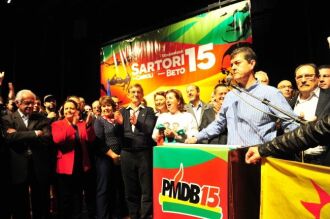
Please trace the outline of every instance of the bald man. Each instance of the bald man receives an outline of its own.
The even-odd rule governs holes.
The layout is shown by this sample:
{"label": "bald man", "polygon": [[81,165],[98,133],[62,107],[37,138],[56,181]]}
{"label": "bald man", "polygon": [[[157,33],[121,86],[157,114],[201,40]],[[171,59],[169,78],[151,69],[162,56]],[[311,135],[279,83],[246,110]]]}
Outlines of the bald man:
{"label": "bald man", "polygon": [[292,98],[293,94],[293,87],[291,82],[287,80],[283,80],[279,82],[277,86],[278,90],[280,90],[280,91],[287,100],[290,100]]}
{"label": "bald man", "polygon": [[267,85],[269,84],[269,80],[268,75],[266,72],[262,71],[258,71],[254,74],[256,75],[254,75],[258,82],[263,84]]}

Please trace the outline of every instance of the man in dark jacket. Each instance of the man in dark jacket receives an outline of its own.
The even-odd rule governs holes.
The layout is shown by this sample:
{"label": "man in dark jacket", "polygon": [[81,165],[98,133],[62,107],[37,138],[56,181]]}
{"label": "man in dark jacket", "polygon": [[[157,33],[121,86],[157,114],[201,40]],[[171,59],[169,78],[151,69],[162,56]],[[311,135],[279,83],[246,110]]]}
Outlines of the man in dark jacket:
{"label": "man in dark jacket", "polygon": [[[329,141],[330,135],[330,114],[324,116],[315,122],[311,122],[304,126],[302,126],[293,131],[278,137],[271,141],[264,144],[254,146],[250,147],[245,157],[246,163],[250,164],[250,163],[254,164],[258,162],[262,157],[279,155],[282,154],[295,152],[320,145],[327,145]],[[323,156],[321,164],[323,165],[330,166],[330,155],[329,151]]]}
{"label": "man in dark jacket", "polygon": [[124,131],[124,135],[122,148],[120,156],[122,172],[125,188],[125,195],[131,219],[137,219],[152,218],[152,147],[157,144],[151,138],[156,119],[153,109],[142,104],[143,94],[143,89],[140,84],[134,84],[129,87],[128,94],[131,101],[127,107],[121,109],[120,112],[122,116],[122,123],[121,125]]}
{"label": "man in dark jacket", "polygon": [[0,218],[3,219],[8,219],[10,218],[9,205],[8,200],[10,196],[8,189],[10,186],[9,170],[8,149],[6,144],[5,143],[5,131],[3,126],[2,117],[6,115],[7,113],[6,107],[5,105],[0,103],[0,170],[2,178],[0,181],[0,202],[3,203],[0,207]]}
{"label": "man in dark jacket", "polygon": [[[30,203],[31,203],[33,218],[47,218],[49,213],[49,188],[50,162],[50,151],[51,135],[49,123],[46,117],[38,113],[33,113],[33,107],[36,97],[34,93],[29,90],[22,90],[17,93],[15,100],[18,110],[13,113],[3,117],[3,126],[5,138],[9,153],[9,158],[11,181],[11,187],[10,189],[13,218],[21,218],[23,219],[30,218]],[[30,188],[31,199],[29,199],[29,190]]]}
{"label": "man in dark jacket", "polygon": [[[295,114],[299,116],[307,121],[313,121],[316,117],[321,118],[325,115],[330,114],[330,89],[321,89],[318,87],[319,77],[319,72],[315,64],[311,63],[307,63],[298,66],[295,71],[295,77],[296,83],[299,93],[296,97],[292,99],[290,104],[294,110]],[[322,160],[324,156],[328,153],[329,149],[329,142],[327,142],[326,145],[320,145],[309,149],[299,153],[296,159],[300,161],[301,160],[307,163],[322,164]]]}

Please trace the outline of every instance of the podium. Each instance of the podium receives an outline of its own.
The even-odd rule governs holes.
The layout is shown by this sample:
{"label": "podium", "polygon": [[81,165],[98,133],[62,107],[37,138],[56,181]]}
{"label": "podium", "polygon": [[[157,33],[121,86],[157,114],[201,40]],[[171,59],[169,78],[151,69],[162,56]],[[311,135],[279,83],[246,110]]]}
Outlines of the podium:
{"label": "podium", "polygon": [[244,164],[244,155],[246,150],[242,149],[236,149],[236,146],[218,145],[202,145],[196,144],[192,145],[182,144],[166,144],[166,145],[154,147],[153,156],[153,193],[154,219],[169,219],[173,218],[177,219],[200,218],[218,219],[237,218],[259,218],[260,189],[260,167],[248,165]]}

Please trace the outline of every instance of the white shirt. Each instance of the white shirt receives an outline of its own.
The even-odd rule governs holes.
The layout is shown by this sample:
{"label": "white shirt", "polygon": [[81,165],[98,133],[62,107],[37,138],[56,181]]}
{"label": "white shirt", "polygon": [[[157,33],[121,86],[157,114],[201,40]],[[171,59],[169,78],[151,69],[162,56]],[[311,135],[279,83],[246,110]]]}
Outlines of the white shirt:
{"label": "white shirt", "polygon": [[[299,95],[296,103],[294,108],[294,112],[298,115],[304,114],[304,119],[308,121],[311,121],[315,119],[315,114],[320,93],[320,88],[317,87],[317,88],[312,91],[310,96],[306,99],[302,100]],[[326,150],[326,146],[316,146],[318,147],[310,148],[304,151],[305,154],[316,155],[320,154]]]}
{"label": "white shirt", "polygon": [[310,96],[306,99],[302,100],[299,95],[296,103],[294,108],[294,112],[298,115],[304,114],[304,119],[308,121],[311,121],[315,119],[315,114],[320,93],[320,89],[318,88],[317,88],[313,91],[312,91]]}
{"label": "white shirt", "polygon": [[192,103],[191,106],[192,108],[195,116],[198,127],[200,126],[202,114],[202,106],[203,108],[202,102],[198,101],[200,102],[196,105],[198,106],[194,106]]}
{"label": "white shirt", "polygon": [[[146,108],[142,105],[139,105],[137,109],[135,110],[129,105],[126,109],[130,110],[130,115],[131,117],[134,113],[137,119],[138,118],[140,109],[142,108]],[[135,125],[131,124],[132,126],[132,131],[133,133],[135,129]]]}
{"label": "white shirt", "polygon": [[157,128],[158,125],[161,124],[165,127],[174,131],[184,130],[184,131],[188,138],[194,136],[198,133],[198,129],[197,124],[192,114],[185,112],[179,112],[175,114],[171,114],[170,112],[166,112],[159,115],[155,126],[153,132],[152,138],[156,141],[156,136],[158,135],[159,131]]}
{"label": "white shirt", "polygon": [[18,112],[20,115],[26,127],[28,127],[29,116],[24,115],[19,109]]}

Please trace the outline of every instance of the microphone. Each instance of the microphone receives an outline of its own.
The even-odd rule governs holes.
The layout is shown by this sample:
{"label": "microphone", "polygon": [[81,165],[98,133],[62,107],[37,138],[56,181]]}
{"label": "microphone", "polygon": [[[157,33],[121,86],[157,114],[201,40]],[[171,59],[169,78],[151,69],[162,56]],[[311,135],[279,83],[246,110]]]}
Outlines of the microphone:
{"label": "microphone", "polygon": [[232,76],[228,75],[225,80],[226,81],[225,84],[227,86],[231,86]]}
{"label": "microphone", "polygon": [[228,75],[225,80],[225,86],[234,88],[235,89],[240,92],[244,92],[242,91],[242,87],[241,89],[238,85],[237,87],[236,85],[231,83],[231,82],[233,78],[231,75]]}
{"label": "microphone", "polygon": [[[287,112],[276,106],[271,104],[270,101],[265,98],[259,98],[259,97],[254,95],[243,88],[235,85],[231,84],[232,76],[228,75],[225,80],[226,81],[225,84],[228,88],[229,86],[233,88],[241,93],[244,93],[255,99],[259,100],[262,103],[280,112],[288,117],[301,124],[306,124],[306,122],[301,119],[300,118],[290,114],[290,113]],[[249,105],[261,112],[265,113],[265,112],[258,109],[253,106],[249,103],[244,100],[241,96],[237,94],[237,96]],[[281,117],[276,115],[272,115],[282,120],[285,120]]]}

